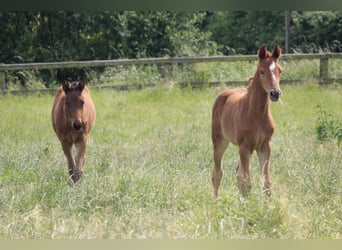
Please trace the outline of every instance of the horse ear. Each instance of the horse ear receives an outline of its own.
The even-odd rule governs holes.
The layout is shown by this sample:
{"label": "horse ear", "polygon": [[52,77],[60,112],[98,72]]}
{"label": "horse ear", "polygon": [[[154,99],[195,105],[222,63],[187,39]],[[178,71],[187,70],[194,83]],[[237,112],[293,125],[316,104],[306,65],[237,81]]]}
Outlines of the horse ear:
{"label": "horse ear", "polygon": [[266,58],[267,54],[267,50],[266,45],[264,45],[259,49],[258,53],[259,59],[263,59]]}
{"label": "horse ear", "polygon": [[277,59],[281,57],[282,54],[281,49],[278,45],[277,43],[274,47],[272,54],[272,57]]}
{"label": "horse ear", "polygon": [[66,94],[70,89],[70,82],[66,80],[62,83],[62,85],[63,89]]}
{"label": "horse ear", "polygon": [[85,86],[85,84],[83,80],[80,80],[78,84],[78,88],[81,92],[84,88]]}

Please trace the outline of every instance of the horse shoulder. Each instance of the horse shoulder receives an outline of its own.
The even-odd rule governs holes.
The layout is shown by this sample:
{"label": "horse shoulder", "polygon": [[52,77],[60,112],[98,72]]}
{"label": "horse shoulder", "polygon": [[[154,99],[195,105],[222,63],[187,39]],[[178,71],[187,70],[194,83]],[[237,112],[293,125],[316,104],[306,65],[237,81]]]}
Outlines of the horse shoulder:
{"label": "horse shoulder", "polygon": [[64,90],[63,92],[62,87],[59,87],[56,92],[53,105],[53,110],[55,110],[58,106],[61,100],[64,95]]}
{"label": "horse shoulder", "polygon": [[93,107],[94,106],[93,101],[91,97],[89,89],[86,87],[85,87],[83,91],[83,97],[91,104],[92,104],[91,106]]}
{"label": "horse shoulder", "polygon": [[65,118],[63,105],[65,96],[65,94],[61,86],[60,88],[58,88],[56,93],[52,109],[51,114],[53,128],[56,134],[60,140],[64,140],[65,139],[65,135],[68,129],[67,128],[67,123]]}
{"label": "horse shoulder", "polygon": [[83,91],[83,96],[85,99],[86,106],[85,109],[86,118],[88,123],[88,132],[92,128],[95,122],[96,116],[96,111],[94,103],[91,97],[90,92],[87,86],[86,85]]}
{"label": "horse shoulder", "polygon": [[265,130],[266,134],[270,137],[272,136],[275,130],[275,124],[273,118],[271,114],[269,114],[265,128]]}
{"label": "horse shoulder", "polygon": [[256,131],[255,132],[255,148],[259,148],[263,146],[266,142],[270,141],[272,136],[275,129],[275,125],[272,117],[270,112],[264,121],[264,122],[259,123],[258,126],[255,126]]}
{"label": "horse shoulder", "polygon": [[243,136],[243,132],[241,132],[245,130],[245,120],[244,122],[245,116],[243,112],[244,106],[245,106],[244,101],[244,97],[248,91],[244,88],[238,88],[234,89],[229,89],[224,92],[226,99],[223,109],[222,114],[220,121],[222,127],[222,131],[225,138],[231,142],[236,145],[241,141],[241,137]]}
{"label": "horse shoulder", "polygon": [[57,90],[54,100],[54,101],[51,113],[53,126],[56,127],[62,122],[64,117],[63,112],[63,100],[65,96],[64,92],[60,86]]}

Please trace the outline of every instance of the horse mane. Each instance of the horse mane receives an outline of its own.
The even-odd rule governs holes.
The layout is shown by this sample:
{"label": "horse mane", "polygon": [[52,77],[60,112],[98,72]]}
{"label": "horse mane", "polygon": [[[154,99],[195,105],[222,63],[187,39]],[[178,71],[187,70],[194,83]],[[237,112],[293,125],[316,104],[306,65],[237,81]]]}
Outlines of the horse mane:
{"label": "horse mane", "polygon": [[247,88],[247,89],[251,89],[249,88],[251,87],[253,83],[254,77],[250,77],[248,80],[248,84],[249,84]]}
{"label": "horse mane", "polygon": [[70,89],[73,91],[77,89],[78,89],[79,83],[78,81],[74,81],[70,83]]}

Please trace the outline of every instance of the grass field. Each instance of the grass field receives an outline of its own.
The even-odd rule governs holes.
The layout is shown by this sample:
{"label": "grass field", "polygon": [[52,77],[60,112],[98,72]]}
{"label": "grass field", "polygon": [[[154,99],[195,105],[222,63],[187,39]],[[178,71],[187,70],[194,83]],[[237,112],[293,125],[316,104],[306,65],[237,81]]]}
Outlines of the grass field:
{"label": "grass field", "polygon": [[324,87],[308,84],[282,86],[282,103],[272,103],[271,108],[276,124],[276,131],[273,138],[273,153],[271,159],[271,169],[275,194],[270,202],[261,192],[261,182],[255,154],[252,159],[253,191],[245,204],[240,202],[236,185],[235,169],[238,161],[237,149],[231,145],[224,156],[224,176],[217,201],[213,198],[210,178],[212,167],[212,152],[210,135],[211,109],[215,97],[225,86],[199,89],[181,88],[171,85],[137,91],[120,92],[108,90],[91,91],[97,110],[97,120],[91,135],[86,154],[84,178],[80,184],[74,187],[68,186],[66,162],[59,142],[52,129],[50,117],[53,94],[10,95],[0,96],[0,238],[25,239],[39,238],[50,239],[92,238],[103,239],[161,238],[218,239],[273,238],[277,239],[342,238],[342,151],[333,140],[321,143],[316,139],[315,126],[318,103],[336,118],[342,118],[342,87],[338,85]]}

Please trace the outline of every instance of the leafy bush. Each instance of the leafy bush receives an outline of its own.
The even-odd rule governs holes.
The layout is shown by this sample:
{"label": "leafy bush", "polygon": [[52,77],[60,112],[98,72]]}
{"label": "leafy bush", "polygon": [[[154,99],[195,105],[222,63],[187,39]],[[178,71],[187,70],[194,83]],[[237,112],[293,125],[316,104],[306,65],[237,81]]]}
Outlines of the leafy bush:
{"label": "leafy bush", "polygon": [[321,105],[317,105],[318,112],[318,116],[316,122],[316,129],[317,137],[319,141],[323,141],[331,139],[336,139],[338,144],[339,146],[342,140],[342,121],[333,119],[332,115],[328,113],[324,110],[323,109]]}
{"label": "leafy bush", "polygon": [[38,71],[34,70],[20,70],[8,75],[8,82],[7,87],[9,90],[24,89],[40,89],[45,88],[41,76]]}

